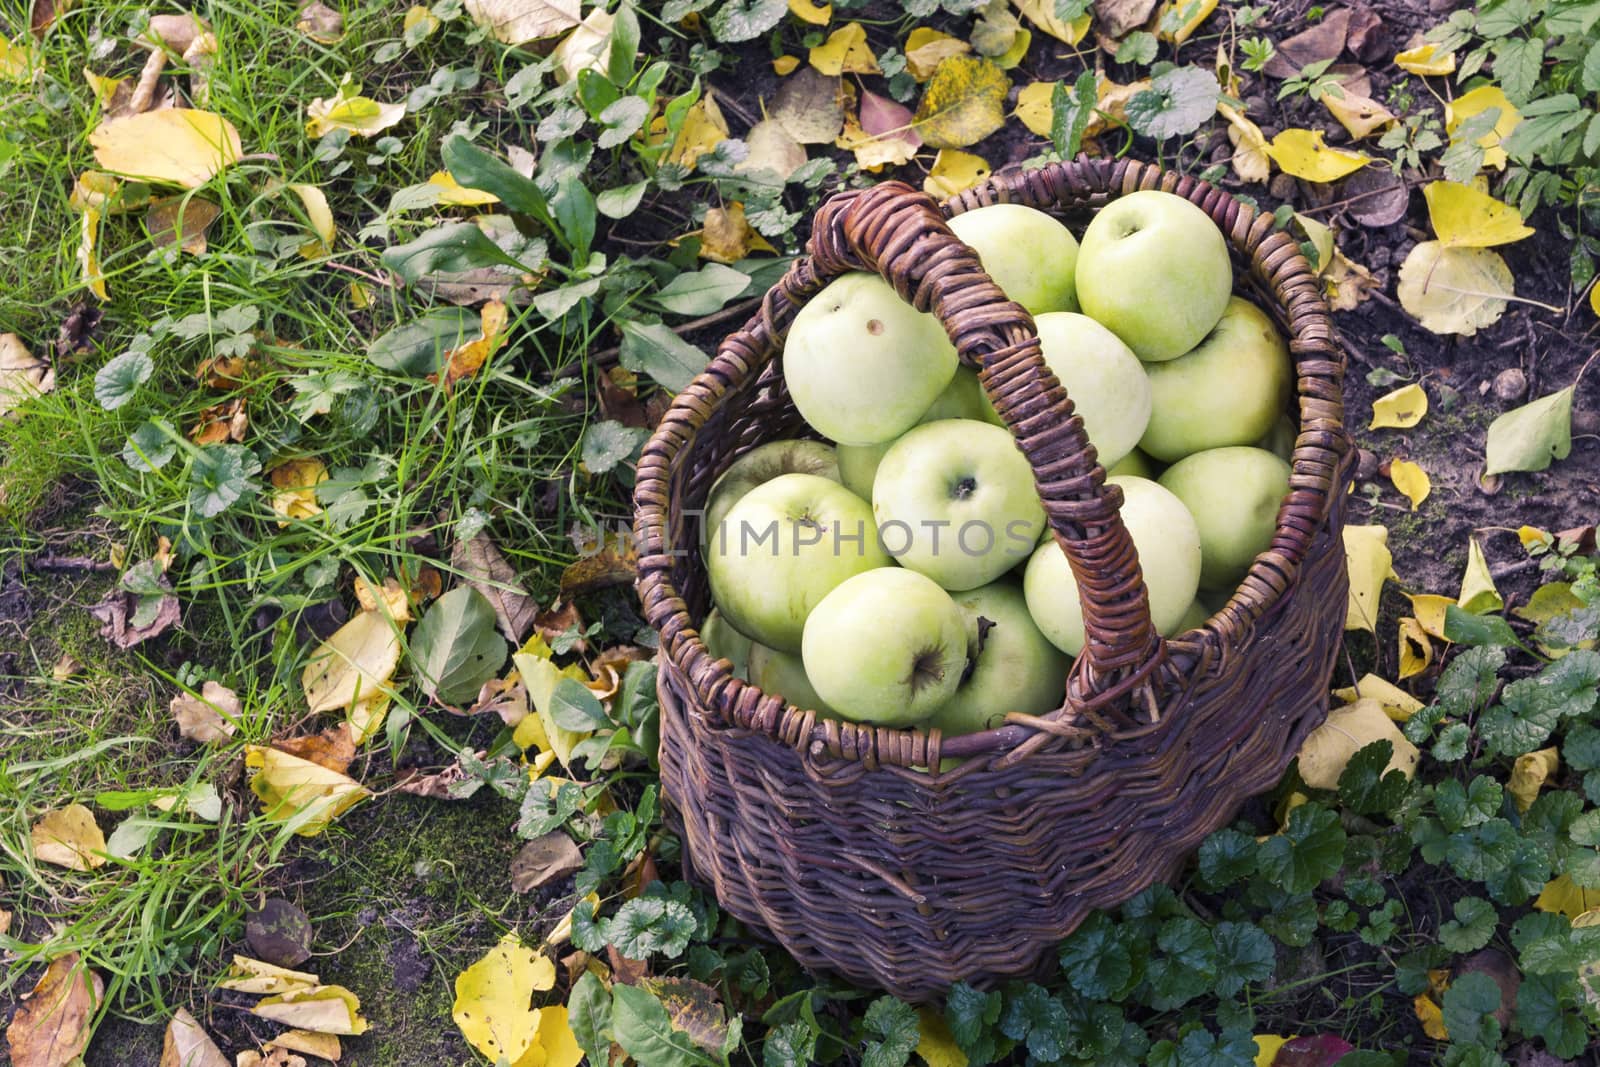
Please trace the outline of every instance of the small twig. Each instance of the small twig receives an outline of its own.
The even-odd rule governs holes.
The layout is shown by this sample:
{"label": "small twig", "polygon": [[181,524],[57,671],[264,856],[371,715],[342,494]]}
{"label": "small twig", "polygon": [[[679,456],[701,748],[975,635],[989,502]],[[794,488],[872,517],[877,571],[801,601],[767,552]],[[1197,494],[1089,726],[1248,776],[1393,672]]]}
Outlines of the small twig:
{"label": "small twig", "polygon": [[[672,327],[672,332],[681,336],[743,315],[759,306],[764,297],[756,296],[727,307],[718,312]],[[593,353],[589,358],[590,362],[602,368],[614,364],[620,352],[620,345]],[[576,376],[581,370],[581,361],[572,361],[551,373],[550,380]]]}
{"label": "small twig", "polygon": [[1497,581],[1506,577],[1538,568],[1541,560],[1533,558],[1502,565],[1491,569],[1491,577]]}
{"label": "small twig", "polygon": [[36,571],[73,572],[78,571],[98,573],[112,572],[116,570],[116,565],[109,561],[101,561],[81,556],[68,557],[49,555],[25,560],[25,569]]}
{"label": "small twig", "polygon": [[398,285],[392,277],[382,277],[349,265],[330,260],[324,262],[324,266],[337,270],[349,273],[383,286],[390,288],[394,288]]}

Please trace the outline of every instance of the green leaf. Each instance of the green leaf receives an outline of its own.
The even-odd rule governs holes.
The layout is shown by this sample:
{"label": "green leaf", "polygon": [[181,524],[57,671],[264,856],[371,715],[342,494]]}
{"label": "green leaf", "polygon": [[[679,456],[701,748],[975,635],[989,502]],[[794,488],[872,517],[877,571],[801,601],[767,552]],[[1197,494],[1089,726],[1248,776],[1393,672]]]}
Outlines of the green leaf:
{"label": "green leaf", "polygon": [[1444,632],[1448,641],[1471,647],[1508,647],[1519,644],[1514,632],[1502,617],[1490,615],[1475,615],[1465,611],[1455,604],[1449,604],[1446,609]]}
{"label": "green leaf", "polygon": [[570,174],[562,179],[555,195],[550,202],[550,208],[561,233],[565,236],[568,247],[572,249],[575,261],[580,262],[587,260],[594,238],[596,222],[596,201],[578,174]]}
{"label": "green leaf", "polygon": [[606,932],[609,942],[628,958],[642,960],[656,953],[673,959],[682,954],[698,926],[693,913],[686,904],[670,899],[639,897],[626,902],[606,924]]}
{"label": "green leaf", "polygon": [[1600,767],[1600,729],[1587,722],[1575,724],[1568,732],[1563,743],[1561,753],[1563,760],[1575,770],[1584,771],[1594,770]]}
{"label": "green leaf", "polygon": [[607,1063],[612,1042],[611,1024],[612,998],[599,979],[591,972],[585,971],[573,987],[568,1002],[568,1023],[579,1046],[587,1054],[589,1064]]}
{"label": "green leaf", "polygon": [[1437,740],[1428,752],[1434,760],[1445,763],[1462,759],[1469,750],[1472,734],[1471,728],[1464,722],[1454,722],[1447,725],[1440,732]]}
{"label": "green leaf", "polygon": [[129,350],[111,359],[99,369],[94,378],[94,395],[101,408],[107,411],[116,410],[132,399],[140,386],[150,378],[154,370],[153,362],[148,354],[139,350]]}
{"label": "green leaf", "polygon": [[1562,1059],[1574,1059],[1589,1046],[1589,1032],[1579,1008],[1582,1000],[1582,993],[1578,982],[1570,975],[1532,974],[1524,976],[1516,994],[1516,1015],[1518,1029],[1525,1035],[1542,1039],[1552,1054]]}
{"label": "green leaf", "polygon": [[1575,387],[1570,386],[1498,416],[1489,426],[1485,451],[1485,475],[1519,471],[1541,471],[1548,468],[1552,460],[1566,459],[1571,449],[1571,414]]}
{"label": "green leaf", "polygon": [[1542,38],[1513,36],[1497,42],[1492,50],[1495,59],[1494,70],[1496,77],[1507,96],[1513,103],[1520,104],[1529,99],[1537,83],[1544,55],[1545,42]]}
{"label": "green leaf", "polygon": [[1399,807],[1411,783],[1400,770],[1385,771],[1393,753],[1393,741],[1381,739],[1363,746],[1348,762],[1338,781],[1338,790],[1341,803],[1355,813],[1364,815],[1388,813]]}
{"label": "green leaf", "polygon": [[566,285],[537,294],[532,301],[533,306],[549,321],[554,321],[559,319],[582,301],[594,297],[600,290],[606,279],[602,276],[597,276],[580,282]]}
{"label": "green leaf", "polygon": [[919,1021],[915,1009],[890,995],[876,998],[869,1006],[862,1020],[865,1033],[871,1039],[863,1042],[862,1067],[904,1067],[920,1039]]}
{"label": "green leaf", "polygon": [[1497,672],[1506,662],[1506,653],[1503,647],[1473,647],[1457,656],[1444,671],[1436,688],[1435,703],[1450,718],[1465,719],[1487,704],[1498,682]]}
{"label": "green leaf", "polygon": [[600,475],[610,471],[633,454],[648,434],[643,428],[626,426],[614,420],[606,420],[589,426],[584,432],[581,449],[582,461],[591,474]]}
{"label": "green leaf", "polygon": [[[808,1067],[815,1062],[817,1040],[820,1035],[820,1029],[801,1021],[795,1021],[770,1029],[765,1038],[762,1049],[762,1067]],[[601,1062],[592,1058],[590,1062]]]}
{"label": "green leaf", "polygon": [[614,725],[606,714],[603,704],[588,687],[570,677],[562,677],[551,692],[550,712],[557,725],[564,729],[581,732],[610,727]]}
{"label": "green leaf", "polygon": [[613,987],[612,1023],[614,1039],[621,1048],[638,1062],[656,1067],[700,1067],[718,1062],[700,1049],[689,1035],[673,1027],[668,1012],[659,999],[647,989],[637,985],[626,985],[618,982]]}
{"label": "green leaf", "polygon": [[440,226],[424,232],[412,241],[387,248],[380,258],[383,265],[397,274],[410,285],[433,273],[457,273],[494,265],[507,266],[522,271],[537,269],[524,264],[507,254],[474,223],[462,222]]}
{"label": "green leaf", "polygon": [[1434,807],[1445,829],[1451,833],[1487,823],[1501,807],[1503,800],[1503,789],[1498,781],[1486,775],[1477,775],[1466,785],[1454,778],[1446,778],[1435,787],[1433,799]]}
{"label": "green leaf", "polygon": [[1115,55],[1116,62],[1138,65],[1147,65],[1155,59],[1158,51],[1158,41],[1155,35],[1146,31],[1135,31],[1119,42]]}
{"label": "green leaf", "polygon": [[1010,998],[1000,1024],[1001,1032],[1013,1040],[1025,1044],[1029,1053],[1038,1061],[1052,1063],[1060,1059],[1070,1039],[1070,1021],[1063,1004],[1038,985],[1027,985],[1018,996]]}
{"label": "green leaf", "polygon": [[172,437],[171,428],[162,420],[142,422],[129,436],[120,455],[124,462],[133,471],[146,473],[161,469],[176,456],[177,447]]}
{"label": "green leaf", "polygon": [[1062,83],[1057,83],[1052,92],[1051,140],[1058,153],[1065,158],[1072,158],[1080,151],[1083,134],[1094,115],[1097,101],[1097,80],[1093,71],[1086,70],[1079,75],[1070,94]]}
{"label": "green leaf", "polygon": [[649,103],[642,98],[637,96],[626,96],[612,103],[601,112],[599,120],[605,127],[598,136],[597,144],[600,149],[609,149],[622,145],[641,128],[649,113]]}
{"label": "green leaf", "polygon": [[673,393],[679,392],[703,370],[709,361],[709,357],[663,324],[625,320],[622,325],[622,338],[619,360],[624,369],[645,374]]}
{"label": "green leaf", "polygon": [[654,302],[669,312],[686,316],[706,315],[719,310],[732,299],[743,294],[751,284],[749,276],[726,265],[711,263],[701,270],[679,274],[653,297]]}
{"label": "green leaf", "polygon": [[1163,923],[1158,931],[1157,944],[1162,952],[1149,962],[1146,978],[1150,989],[1149,1004],[1160,1011],[1173,1009],[1203,994],[1211,987],[1217,976],[1217,948],[1210,931],[1200,921],[1190,918],[1174,918]]}
{"label": "green leaf", "polygon": [[1231,997],[1243,989],[1247,983],[1266,981],[1272,976],[1276,960],[1275,951],[1266,933],[1252,923],[1224,921],[1216,925],[1213,931],[1216,951],[1217,971],[1215,990],[1220,997]]}
{"label": "green leaf", "polygon": [[633,183],[601,192],[596,198],[596,208],[601,215],[614,220],[625,219],[635,211],[641,202],[649,184],[648,180],[641,180]]}
{"label": "green leaf", "polygon": [[413,632],[410,643],[413,663],[424,692],[450,705],[464,704],[474,700],[484,684],[496,676],[507,655],[507,641],[499,634],[493,606],[480,592],[468,585],[446,592],[430,607]]}
{"label": "green leaf", "polygon": [[1585,91],[1593,93],[1600,92],[1600,41],[1596,41],[1586,54],[1581,69],[1580,81]]}
{"label": "green leaf", "polygon": [[1471,896],[1455,900],[1453,907],[1454,919],[1444,922],[1439,930],[1441,943],[1452,952],[1460,954],[1473,952],[1487,945],[1492,938],[1498,923],[1498,914],[1493,904],[1483,898]]}
{"label": "green leaf", "polygon": [[754,39],[777,26],[788,10],[787,0],[727,0],[722,6],[710,16],[709,23],[713,34],[717,40],[726,43],[737,43]]}
{"label": "green leaf", "polygon": [[1500,704],[1486,712],[1480,721],[1480,734],[1499,754],[1518,755],[1539,748],[1555,729],[1560,719],[1585,715],[1594,708],[1600,696],[1600,652],[1576,650],[1542,668],[1537,675],[1510,683],[1504,689]]}
{"label": "green leaf", "polygon": [[1258,868],[1263,876],[1290,893],[1309,892],[1342,866],[1346,835],[1335,812],[1315,803],[1307,803],[1295,808],[1290,815],[1283,833],[1270,837],[1261,847],[1258,857]]}
{"label": "green leaf", "polygon": [[446,167],[459,184],[496,195],[508,211],[534,216],[550,228],[555,229],[546,199],[536,183],[497,157],[460,136],[454,136],[444,143],[442,154]]}
{"label": "green leaf", "polygon": [[1118,935],[1117,927],[1102,912],[1095,912],[1062,943],[1059,952],[1060,965],[1071,986],[1082,996],[1094,999],[1111,999],[1125,989],[1133,976],[1133,963],[1128,947]]}
{"label": "green leaf", "polygon": [[444,355],[477,335],[481,327],[480,316],[468,308],[451,307],[434,309],[415,320],[392,328],[374,340],[367,351],[367,358],[377,366],[391,371],[420,377],[438,371],[442,365]]}
{"label": "green leaf", "polygon": [[1501,989],[1493,978],[1481,972],[1471,972],[1456,975],[1444,994],[1442,1004],[1443,1020],[1453,1043],[1476,1043],[1494,1047],[1499,1041],[1499,1025],[1493,1018],[1493,1012],[1500,1007]]}
{"label": "green leaf", "polygon": [[1211,72],[1196,66],[1185,66],[1171,69],[1152,79],[1151,87],[1136,94],[1129,101],[1126,108],[1128,123],[1135,130],[1158,141],[1190,134],[1199,129],[1214,113],[1221,94],[1220,86]]}
{"label": "green leaf", "polygon": [[627,85],[632,77],[640,43],[641,31],[637,15],[631,2],[623,2],[617,7],[608,43],[607,76],[612,83],[619,86]]}
{"label": "green leaf", "polygon": [[260,464],[252,452],[237,443],[204,447],[194,459],[190,472],[189,507],[204,518],[212,518],[228,508],[253,486],[249,479],[260,470]]}
{"label": "green leaf", "polygon": [[1257,845],[1253,837],[1234,829],[1226,828],[1209,835],[1201,844],[1198,857],[1200,876],[1208,889],[1220,890],[1252,876],[1256,870],[1256,857]]}
{"label": "green leaf", "polygon": [[946,997],[945,1018],[958,1044],[965,1050],[973,1048],[983,1035],[998,1022],[1002,1006],[1002,997],[998,991],[980,991],[961,980],[951,987]]}

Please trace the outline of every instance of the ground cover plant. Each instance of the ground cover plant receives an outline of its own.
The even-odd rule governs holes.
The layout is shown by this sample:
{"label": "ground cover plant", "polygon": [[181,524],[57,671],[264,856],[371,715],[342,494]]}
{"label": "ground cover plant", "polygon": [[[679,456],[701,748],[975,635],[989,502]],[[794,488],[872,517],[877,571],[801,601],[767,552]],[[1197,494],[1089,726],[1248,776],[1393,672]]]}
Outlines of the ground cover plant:
{"label": "ground cover plant", "polygon": [[[1549,1064],[1593,1059],[1600,959],[1600,581],[1596,568],[1596,257],[1600,3],[1587,0],[1344,4],[1041,0],[1006,2],[437,0],[433,5],[35,0],[7,8],[0,58],[0,903],[0,988],[13,1064],[578,1063],[704,1064]],[[1208,840],[1178,878],[1092,920],[1063,943],[1053,975],[920,1007],[802,972],[685,882],[655,780],[654,636],[639,618],[627,525],[633,461],[668,402],[803,246],[809,213],[828,192],[894,177],[949,196],[996,172],[1082,154],[1145,158],[1212,181],[1274,213],[1322,272],[1350,362],[1346,406],[1361,451],[1349,503],[1352,603],[1334,716],[1282,783]]]}

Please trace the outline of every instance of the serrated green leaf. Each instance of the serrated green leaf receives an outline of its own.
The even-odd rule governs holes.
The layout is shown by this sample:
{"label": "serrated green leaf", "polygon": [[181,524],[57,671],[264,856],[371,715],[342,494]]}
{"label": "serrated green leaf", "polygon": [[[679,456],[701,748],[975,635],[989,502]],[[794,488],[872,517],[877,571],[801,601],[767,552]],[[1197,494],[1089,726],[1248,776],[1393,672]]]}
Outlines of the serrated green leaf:
{"label": "serrated green leaf", "polygon": [[1576,979],[1570,975],[1535,975],[1525,976],[1517,991],[1516,1002],[1517,1026],[1523,1034],[1541,1038],[1553,1056],[1568,1060],[1578,1057],[1589,1045],[1589,1030],[1580,1011],[1584,996]]}
{"label": "serrated green leaf", "polygon": [[1068,982],[1082,996],[1097,999],[1111,999],[1124,989],[1133,975],[1133,964],[1128,947],[1118,935],[1115,925],[1102,913],[1096,912],[1062,943],[1059,952],[1059,962]]}
{"label": "serrated green leaf", "polygon": [[1219,996],[1232,997],[1251,982],[1265,982],[1273,973],[1276,956],[1268,936],[1258,927],[1248,922],[1232,922],[1224,921],[1216,925],[1213,931],[1216,953],[1217,971],[1214,989]]}
{"label": "serrated green leaf", "polygon": [[1356,814],[1377,814],[1390,812],[1401,803],[1411,783],[1400,770],[1385,772],[1393,753],[1394,743],[1387,739],[1381,739],[1363,746],[1348,762],[1338,781],[1338,791],[1342,804]]}
{"label": "serrated green leaf", "polygon": [[1223,889],[1255,874],[1257,845],[1254,837],[1230,828],[1214,832],[1202,841],[1198,855],[1199,872],[1207,888],[1214,890]]}
{"label": "serrated green leaf", "polygon": [[1512,102],[1520,105],[1529,99],[1538,81],[1544,55],[1545,41],[1539,37],[1510,36],[1496,43],[1492,49],[1495,76],[1501,87]]}
{"label": "serrated green leaf", "polygon": [[94,381],[94,396],[102,409],[109,411],[118,409],[132,399],[142,384],[153,375],[154,365],[149,355],[141,350],[131,350],[122,353],[110,360],[97,371]]}
{"label": "serrated green leaf", "polygon": [[1086,70],[1080,75],[1069,93],[1063,83],[1057,83],[1052,91],[1051,103],[1052,109],[1050,136],[1056,151],[1065,158],[1073,158],[1080,149],[1084,132],[1094,115],[1097,101],[1097,81],[1093,71]]}
{"label": "serrated green leaf", "polygon": [[632,455],[648,434],[643,428],[626,426],[614,420],[606,420],[589,426],[582,437],[581,456],[584,465],[591,474],[598,475],[610,472],[620,463]]}
{"label": "serrated green leaf", "polygon": [[1463,897],[1453,903],[1454,918],[1440,925],[1440,942],[1452,952],[1459,954],[1473,952],[1487,945],[1493,936],[1498,922],[1498,914],[1493,904],[1481,897]]}
{"label": "serrated green leaf", "polygon": [[1213,73],[1196,66],[1175,67],[1152,79],[1150,88],[1135,94],[1126,105],[1127,122],[1135,130],[1158,141],[1187,135],[1197,130],[1212,117],[1221,94],[1220,87]]}
{"label": "serrated green leaf", "polygon": [[1261,847],[1258,857],[1258,868],[1263,876],[1290,893],[1309,892],[1342,866],[1346,836],[1336,813],[1315,803],[1307,803],[1295,808],[1290,814],[1283,832],[1269,838]]}
{"label": "serrated green leaf", "polygon": [[410,644],[414,666],[423,691],[447,704],[464,704],[474,700],[485,683],[494,678],[505,661],[509,645],[499,633],[493,606],[480,592],[468,585],[446,592],[425,613],[412,635]]}
{"label": "serrated green leaf", "polygon": [[248,449],[236,444],[221,444],[201,449],[190,470],[189,507],[204,518],[211,518],[223,512],[252,487],[251,477],[260,470],[260,463]]}
{"label": "serrated green leaf", "polygon": [[1485,475],[1522,471],[1542,471],[1549,467],[1552,460],[1566,459],[1571,450],[1571,413],[1575,387],[1570,386],[1498,416],[1489,426],[1485,449]]}
{"label": "serrated green leaf", "polygon": [[726,43],[737,43],[755,39],[778,25],[787,11],[787,0],[727,0],[724,4],[710,16],[709,23],[713,34],[717,40]]}
{"label": "serrated green leaf", "polygon": [[176,456],[177,447],[169,427],[163,430],[164,422],[146,421],[134,430],[129,436],[121,454],[124,463],[132,470],[146,473],[161,469]]}

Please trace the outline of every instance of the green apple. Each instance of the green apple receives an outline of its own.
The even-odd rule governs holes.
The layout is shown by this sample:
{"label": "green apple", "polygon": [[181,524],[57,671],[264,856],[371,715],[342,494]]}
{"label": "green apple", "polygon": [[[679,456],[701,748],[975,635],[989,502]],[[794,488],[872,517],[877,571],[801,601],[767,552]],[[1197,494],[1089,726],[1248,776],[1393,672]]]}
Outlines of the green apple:
{"label": "green apple", "polygon": [[[1153,627],[1162,634],[1172,633],[1196,597],[1201,566],[1200,535],[1195,521],[1176,495],[1155,482],[1135,477],[1119,477],[1108,480],[1123,490],[1122,520],[1137,550],[1147,592]],[[1060,649],[1074,656],[1082,650],[1086,638],[1078,592],[1065,555],[1053,541],[1036,548],[1024,574],[1024,589],[1029,612],[1045,636]]]}
{"label": "green apple", "polygon": [[1132,451],[1144,433],[1151,414],[1151,386],[1143,365],[1115,334],[1089,316],[1068,312],[1037,315],[1036,323],[1045,362],[1063,384],[1103,465],[1111,467]]}
{"label": "green apple", "polygon": [[1278,416],[1269,431],[1254,443],[1254,447],[1261,448],[1271,452],[1287,462],[1291,461],[1293,451],[1296,445],[1298,434],[1298,426],[1295,420],[1286,414]]}
{"label": "green apple", "polygon": [[1071,660],[1044,638],[1029,613],[1020,583],[1009,578],[952,596],[967,620],[969,669],[953,697],[934,713],[927,726],[940,728],[948,735],[971,733],[1001,725],[1007,712],[1037,715],[1058,707],[1063,703],[1065,681]]}
{"label": "green apple", "polygon": [[764,444],[739,457],[711,486],[705,507],[702,530],[706,536],[720,527],[723,519],[736,502],[752,489],[783,474],[796,473],[814,474],[836,482],[841,482],[839,464],[834,447],[824,442],[809,440],[779,440]]}
{"label": "green apple", "polygon": [[985,392],[976,372],[962,365],[945,389],[918,421],[922,423],[952,418],[971,419],[990,423],[997,426],[1004,425]]}
{"label": "green apple", "polygon": [[864,500],[870,501],[877,469],[883,457],[895,443],[892,441],[870,445],[838,445],[836,449],[841,479],[844,486]]}
{"label": "green apple", "polygon": [[1156,190],[1141,190],[1112,201],[1099,210],[1085,231],[1076,266],[1076,287],[1081,310],[1115,332],[1142,361],[1155,362],[1173,359],[1189,351],[1204,338],[1222,315],[1233,286],[1233,272],[1224,235],[1203,210],[1178,195]]}
{"label": "green apple", "polygon": [[820,698],[843,718],[889,726],[906,726],[928,718],[955,693],[966,667],[968,643],[966,621],[949,594],[926,576],[904,568],[887,567],[847,579],[816,604],[805,624],[802,654],[805,672]]}
{"label": "green apple", "polygon": [[784,345],[782,363],[786,386],[800,414],[820,433],[842,444],[872,444],[891,440],[915,424],[951,381],[958,364],[955,350],[935,316],[917,311],[897,295],[889,283],[874,273],[854,272],[833,280],[797,313]]}
{"label": "green apple", "polygon": [[784,474],[751,490],[735,503],[720,527],[712,533],[704,555],[713,599],[732,627],[752,639],[784,651],[799,651],[806,616],[826,594],[849,577],[893,563],[878,541],[870,506],[841,485],[818,475]]}
{"label": "green apple", "polygon": [[1228,590],[1240,582],[1257,555],[1269,548],[1275,532],[1278,510],[1289,489],[1290,467],[1283,459],[1261,448],[1234,446],[1201,451],[1176,462],[1160,477],[1159,484],[1175,494],[1194,517],[1199,532],[1202,558],[1200,585],[1205,589]]}
{"label": "green apple", "polygon": [[732,672],[735,676],[748,679],[747,673],[750,654],[753,646],[751,639],[735,630],[722,615],[718,609],[713,608],[700,627],[700,638],[714,658],[730,660],[732,667]]}
{"label": "green apple", "polygon": [[1288,350],[1272,319],[1248,301],[1234,297],[1214,329],[1192,351],[1170,362],[1146,365],[1152,391],[1152,415],[1139,447],[1156,459],[1171,462],[1204,449],[1255,443],[1271,430],[1287,404],[1291,386],[1291,367]]}
{"label": "green apple", "polygon": [[873,485],[873,508],[883,545],[904,566],[930,577],[948,590],[968,590],[992,581],[1029,554],[1044,523],[1044,513],[1036,491],[1031,468],[1007,430],[974,420],[941,420],[920,425],[897,439],[880,462]]}
{"label": "green apple", "polygon": [[1201,628],[1213,613],[1197,598],[1190,606],[1179,621],[1167,636]]}
{"label": "green apple", "polygon": [[832,711],[817,693],[806,674],[801,655],[779,651],[754,642],[750,647],[748,680],[765,693],[778,695],[798,708],[818,711],[826,714]]}
{"label": "green apple", "polygon": [[982,266],[1010,299],[1020,304],[1032,314],[1077,310],[1075,270],[1079,252],[1078,242],[1062,222],[1041,211],[1022,205],[997,203],[959,214],[948,220],[953,233],[977,252]]}
{"label": "green apple", "polygon": [[1155,464],[1144,452],[1136,448],[1113,465],[1106,468],[1107,477],[1132,476],[1153,480],[1157,477]]}

